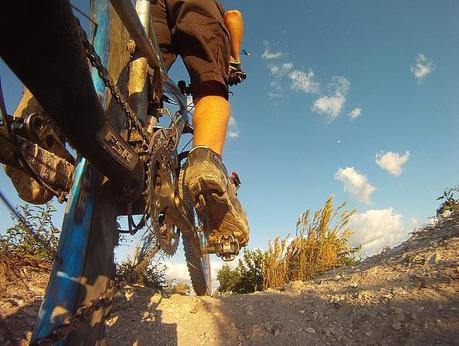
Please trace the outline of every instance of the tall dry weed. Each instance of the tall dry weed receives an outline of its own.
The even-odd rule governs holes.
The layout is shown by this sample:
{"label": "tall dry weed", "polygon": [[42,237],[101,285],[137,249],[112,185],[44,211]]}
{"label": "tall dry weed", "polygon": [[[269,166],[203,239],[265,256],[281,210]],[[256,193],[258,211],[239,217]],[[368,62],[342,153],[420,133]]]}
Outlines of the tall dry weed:
{"label": "tall dry weed", "polygon": [[348,211],[345,207],[347,203],[343,203],[336,208],[333,207],[333,199],[331,195],[327,200],[323,208],[316,211],[310,221],[310,209],[302,214],[296,225],[296,236],[292,239],[288,238],[281,240],[278,236],[274,241],[269,243],[269,249],[263,267],[264,288],[278,288],[283,286],[289,281],[310,279],[330,269],[353,262],[353,256],[357,249],[351,247],[348,242],[351,232],[347,227],[350,217],[354,214],[355,210]]}
{"label": "tall dry weed", "polygon": [[282,287],[284,283],[288,276],[288,264],[286,261],[285,251],[287,238],[282,240],[278,237],[276,237],[273,244],[270,240],[269,244],[269,248],[266,254],[263,264],[263,285],[264,289],[269,287],[274,288]]}

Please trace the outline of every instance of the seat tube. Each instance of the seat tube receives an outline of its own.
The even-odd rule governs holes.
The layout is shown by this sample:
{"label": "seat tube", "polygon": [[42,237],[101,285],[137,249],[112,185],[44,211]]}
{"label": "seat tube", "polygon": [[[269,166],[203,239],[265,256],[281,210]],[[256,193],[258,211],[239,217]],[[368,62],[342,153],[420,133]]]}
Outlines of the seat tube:
{"label": "seat tube", "polygon": [[[139,119],[145,124],[147,120],[148,90],[148,85],[147,81],[148,71],[147,59],[142,56],[131,62],[128,85],[129,99],[129,104]],[[135,5],[136,11],[147,35],[149,34],[150,10],[150,0],[136,0]]]}

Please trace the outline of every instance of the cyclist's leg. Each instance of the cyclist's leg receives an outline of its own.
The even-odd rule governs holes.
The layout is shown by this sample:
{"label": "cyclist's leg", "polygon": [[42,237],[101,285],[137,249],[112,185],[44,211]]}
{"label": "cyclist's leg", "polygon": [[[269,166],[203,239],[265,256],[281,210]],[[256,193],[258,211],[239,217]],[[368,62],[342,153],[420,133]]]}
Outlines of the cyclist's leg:
{"label": "cyclist's leg", "polygon": [[170,13],[170,21],[176,24],[172,29],[174,43],[185,64],[190,75],[191,83],[191,90],[196,107],[193,120],[194,130],[194,146],[207,146],[221,155],[224,146],[227,125],[230,117],[230,106],[227,100],[228,96],[227,84],[229,57],[229,35],[225,27],[223,19],[223,9],[214,1],[192,0],[178,4],[173,1],[168,2]]}
{"label": "cyclist's leg", "polygon": [[230,35],[230,63],[240,63],[240,55],[241,47],[243,36],[243,20],[241,12],[237,10],[230,10],[225,12],[224,17],[224,21]]}
{"label": "cyclist's leg", "polygon": [[197,101],[195,101],[195,111],[193,117],[194,132],[193,147],[204,146],[208,147],[218,154],[222,155],[226,134],[227,127],[230,116],[230,104],[223,96],[209,95],[201,98]]}
{"label": "cyclist's leg", "polygon": [[246,79],[246,74],[243,70],[241,64],[240,57],[241,47],[243,36],[243,18],[241,12],[237,10],[230,10],[224,13],[224,21],[230,35],[230,54],[229,75],[228,82],[230,86],[235,85],[241,82]]}
{"label": "cyclist's leg", "polygon": [[232,241],[234,236],[240,245],[244,245],[248,242],[249,233],[247,220],[244,212],[236,196],[235,189],[228,177],[220,155],[225,139],[226,129],[230,114],[230,107],[227,100],[228,94],[227,86],[229,55],[229,35],[223,22],[223,10],[214,2],[199,0],[191,0],[183,3],[172,15],[176,16],[173,21],[176,25],[173,29],[173,41],[183,59],[191,78],[191,91],[195,101],[196,109],[194,115],[194,149],[190,152],[185,176],[185,180],[193,198],[193,202],[203,222],[211,243],[217,247],[220,245],[221,236],[225,236],[233,251],[216,251],[227,257],[238,252],[239,246]]}
{"label": "cyclist's leg", "polygon": [[174,62],[176,58],[176,54],[173,47],[171,27],[170,29],[167,16],[167,11],[166,7],[165,0],[159,0],[152,3],[150,10],[154,30],[164,64],[167,70],[171,67]]}

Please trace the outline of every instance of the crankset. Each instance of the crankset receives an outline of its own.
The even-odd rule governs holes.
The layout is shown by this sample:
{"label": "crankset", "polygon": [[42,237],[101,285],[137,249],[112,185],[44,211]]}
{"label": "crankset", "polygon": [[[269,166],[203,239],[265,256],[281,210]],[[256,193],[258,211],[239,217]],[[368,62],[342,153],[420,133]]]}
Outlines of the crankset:
{"label": "crankset", "polygon": [[149,199],[149,203],[148,208],[153,231],[164,253],[171,256],[176,252],[179,241],[180,233],[171,216],[168,212],[175,207],[175,187],[177,183],[178,160],[174,152],[169,151],[165,146],[160,146],[153,151],[150,159],[149,180],[149,186],[148,190],[151,195]]}

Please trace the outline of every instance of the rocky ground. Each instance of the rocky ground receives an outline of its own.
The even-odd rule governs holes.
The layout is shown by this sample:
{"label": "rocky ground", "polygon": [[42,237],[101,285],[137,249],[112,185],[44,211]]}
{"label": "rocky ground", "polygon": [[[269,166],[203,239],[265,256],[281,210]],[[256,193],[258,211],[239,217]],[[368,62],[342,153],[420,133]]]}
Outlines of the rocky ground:
{"label": "rocky ground", "polygon": [[[116,296],[110,318],[107,322],[108,339],[111,345],[305,345],[399,345],[449,345],[458,344],[459,334],[459,214],[417,232],[410,240],[397,247],[365,260],[355,267],[341,268],[330,272],[316,280],[305,282],[292,282],[281,291],[272,290],[246,295],[219,297],[198,297],[179,295],[164,297],[147,288],[137,287],[127,287]],[[12,287],[3,281],[0,303],[0,312],[2,316],[0,344],[26,342],[33,324],[46,278],[35,273],[30,274],[29,291]]]}

